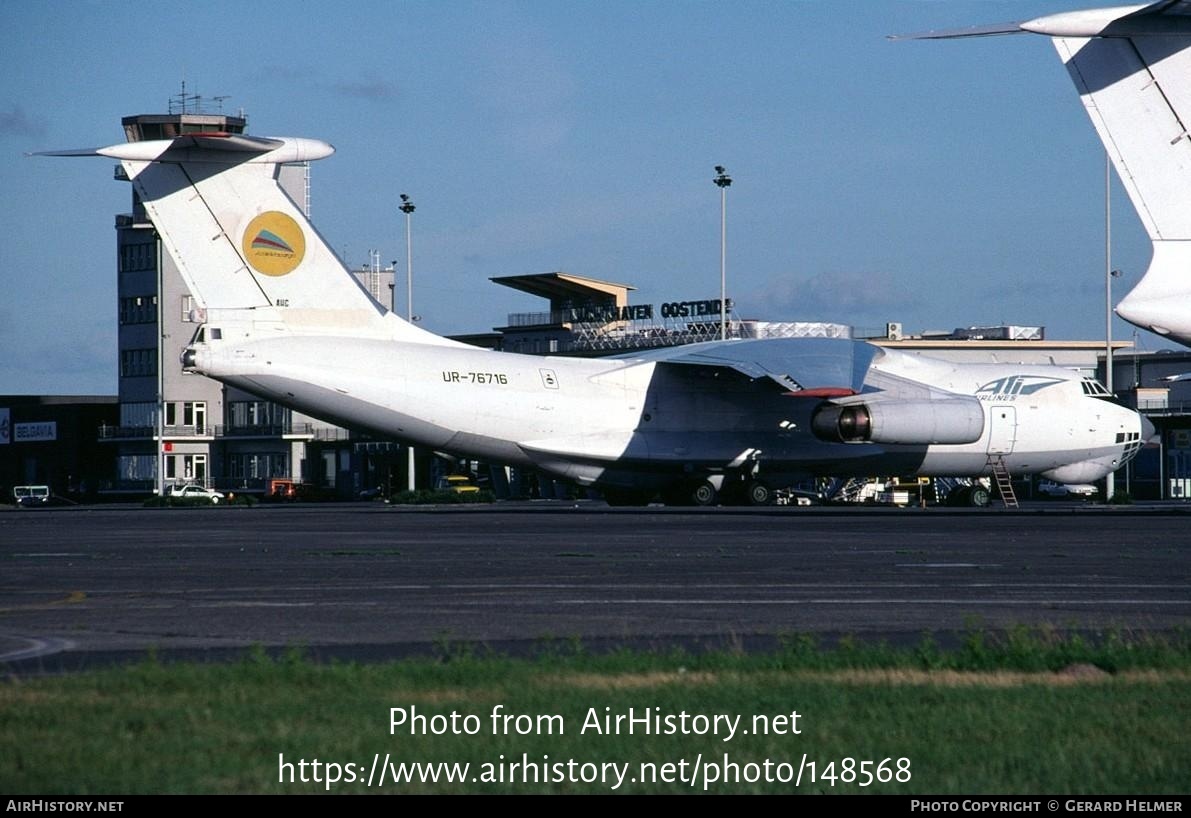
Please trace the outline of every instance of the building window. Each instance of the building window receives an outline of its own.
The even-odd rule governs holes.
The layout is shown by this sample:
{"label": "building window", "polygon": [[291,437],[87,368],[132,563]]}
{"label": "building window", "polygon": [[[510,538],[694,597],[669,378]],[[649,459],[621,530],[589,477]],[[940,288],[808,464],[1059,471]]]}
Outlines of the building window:
{"label": "building window", "polygon": [[207,473],[207,455],[203,454],[195,454],[193,455],[183,455],[183,478],[189,482],[194,482],[205,485]]}
{"label": "building window", "polygon": [[242,480],[251,479],[261,480],[288,476],[288,456],[283,453],[260,453],[258,454],[238,454],[228,455],[226,459],[229,477]]}
{"label": "building window", "polygon": [[157,349],[150,348],[148,349],[128,349],[120,351],[120,377],[140,377],[155,376],[157,372]]}
{"label": "building window", "polygon": [[205,430],[207,405],[206,402],[185,402],[183,405],[183,426],[193,426],[196,433],[202,434]]}
{"label": "building window", "polygon": [[292,414],[289,409],[267,401],[234,401],[227,405],[227,424],[230,429],[241,431],[250,431],[262,434],[286,434],[290,432]]}
{"label": "building window", "polygon": [[125,480],[152,480],[156,478],[157,459],[155,455],[127,455],[119,456],[117,460],[117,466],[120,477]]}
{"label": "building window", "polygon": [[155,403],[149,402],[129,402],[120,405],[120,425],[124,427],[152,427],[156,425],[157,407]]}
{"label": "building window", "polygon": [[119,251],[118,266],[120,272],[129,272],[151,270],[155,269],[156,264],[155,253],[155,243],[140,242],[120,245]]}
{"label": "building window", "polygon": [[146,295],[122,298],[119,302],[119,321],[120,325],[155,323],[157,299],[156,295]]}

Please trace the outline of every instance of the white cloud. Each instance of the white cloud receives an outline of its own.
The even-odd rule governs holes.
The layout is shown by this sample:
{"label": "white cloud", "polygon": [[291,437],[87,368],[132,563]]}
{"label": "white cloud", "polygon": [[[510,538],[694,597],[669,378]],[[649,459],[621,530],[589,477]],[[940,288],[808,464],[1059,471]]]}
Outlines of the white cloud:
{"label": "white cloud", "polygon": [[841,322],[855,325],[888,320],[914,304],[905,289],[885,273],[846,272],[826,272],[806,278],[798,278],[793,275],[772,281],[760,290],[748,293],[736,300],[738,313],[760,318]]}

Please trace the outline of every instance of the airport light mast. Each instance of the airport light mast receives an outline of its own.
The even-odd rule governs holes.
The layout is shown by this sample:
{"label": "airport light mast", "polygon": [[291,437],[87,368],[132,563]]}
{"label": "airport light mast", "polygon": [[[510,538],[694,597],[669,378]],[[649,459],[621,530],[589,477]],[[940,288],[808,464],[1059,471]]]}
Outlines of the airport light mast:
{"label": "airport light mast", "polygon": [[[1105,387],[1109,393],[1114,394],[1112,331],[1113,310],[1112,305],[1112,278],[1122,276],[1122,271],[1112,268],[1111,221],[1111,157],[1106,151],[1105,184],[1105,313],[1105,345]],[[1109,472],[1106,476],[1104,503],[1110,504],[1115,493],[1115,472]]]}
{"label": "airport light mast", "polygon": [[403,193],[400,197],[402,204],[398,207],[405,215],[405,219],[407,254],[407,319],[412,323],[414,319],[412,304],[412,253],[411,230],[411,217],[416,208],[409,196]]}
{"label": "airport light mast", "polygon": [[[398,209],[405,214],[405,225],[407,252],[407,318],[412,325],[414,318],[412,303],[412,252],[411,229],[411,217],[416,208],[410,197],[402,192],[400,196],[401,204]],[[412,445],[407,444],[407,488],[411,491],[415,491],[415,482],[416,476],[414,450]]]}
{"label": "airport light mast", "polygon": [[714,167],[717,174],[713,181],[720,188],[721,194],[721,251],[720,256],[721,290],[720,294],[721,316],[721,340],[725,340],[727,336],[726,291],[726,189],[732,184],[732,180],[723,166],[718,165]]}

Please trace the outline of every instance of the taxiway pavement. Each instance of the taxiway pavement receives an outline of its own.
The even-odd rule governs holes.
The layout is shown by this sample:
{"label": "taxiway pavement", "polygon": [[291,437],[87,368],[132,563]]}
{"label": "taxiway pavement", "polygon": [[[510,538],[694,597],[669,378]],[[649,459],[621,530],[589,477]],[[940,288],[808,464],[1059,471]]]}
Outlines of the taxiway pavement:
{"label": "taxiway pavement", "polygon": [[0,665],[15,670],[59,670],[134,659],[153,649],[160,656],[221,658],[252,646],[301,647],[316,655],[369,659],[432,652],[462,641],[515,649],[577,639],[589,646],[768,646],[784,635],[807,633],[916,642],[924,633],[949,634],[973,627],[1052,626],[1062,629],[1170,630],[1191,624],[1191,517],[1182,509],[1117,513],[1073,507],[1016,512],[919,510],[831,511],[808,509],[731,510],[608,509],[599,504],[547,504],[418,510],[372,504],[206,509],[45,509],[0,513]]}

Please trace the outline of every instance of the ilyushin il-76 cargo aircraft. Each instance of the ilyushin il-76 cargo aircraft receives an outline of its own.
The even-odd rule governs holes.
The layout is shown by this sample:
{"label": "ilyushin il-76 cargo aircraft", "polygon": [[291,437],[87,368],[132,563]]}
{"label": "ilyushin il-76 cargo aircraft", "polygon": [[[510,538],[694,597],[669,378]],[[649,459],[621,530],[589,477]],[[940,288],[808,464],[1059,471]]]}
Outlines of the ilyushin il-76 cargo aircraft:
{"label": "ilyushin il-76 cargo aircraft", "polygon": [[[119,159],[150,219],[203,311],[204,322],[181,359],[183,367],[316,417],[449,454],[526,467],[602,490],[611,503],[642,503],[657,495],[669,502],[763,501],[772,489],[804,477],[873,475],[988,476],[995,460],[1014,474],[1040,474],[1057,482],[1082,483],[1102,478],[1131,459],[1154,429],[1146,420],[1116,402],[1098,382],[1066,368],[1009,364],[955,364],[845,339],[726,340],[601,359],[536,356],[480,349],[437,336],[384,309],[358,284],[276,181],[280,164],[323,159],[334,149],[318,140],[206,133],[53,155],[99,155]],[[1146,143],[1121,143],[1123,157]],[[1116,70],[1114,51],[1100,75]],[[1184,224],[1191,216],[1186,211],[1168,217]]]}

